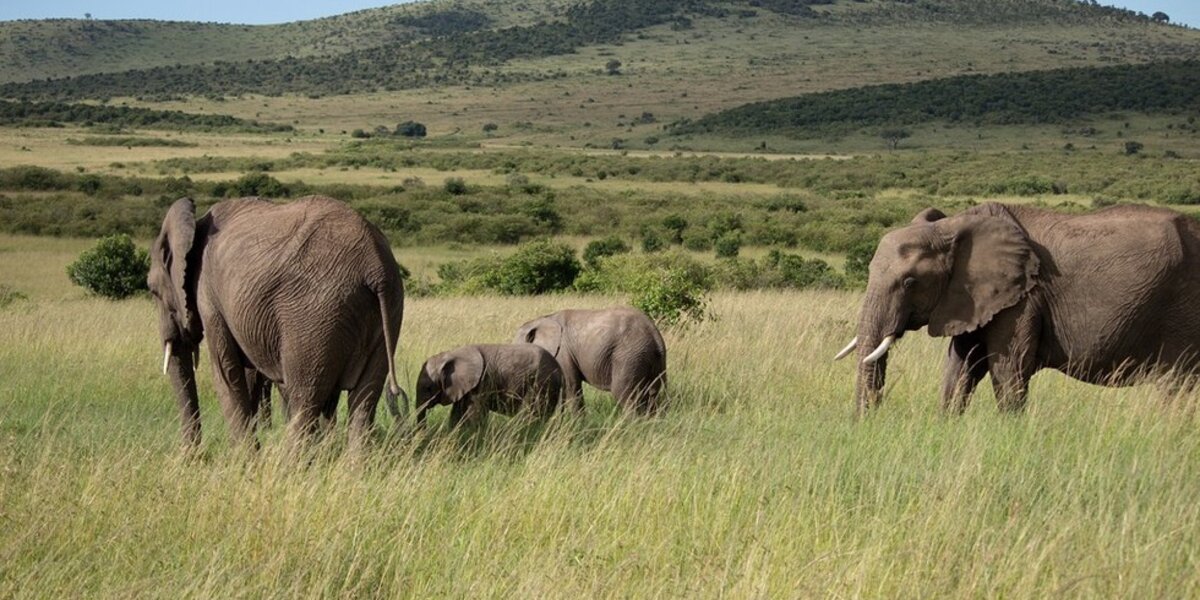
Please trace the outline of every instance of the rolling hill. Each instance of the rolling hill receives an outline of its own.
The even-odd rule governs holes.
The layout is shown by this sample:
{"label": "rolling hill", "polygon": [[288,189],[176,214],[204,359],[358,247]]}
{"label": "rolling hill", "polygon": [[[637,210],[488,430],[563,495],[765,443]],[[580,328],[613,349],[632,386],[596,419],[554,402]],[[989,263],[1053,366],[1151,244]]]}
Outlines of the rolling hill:
{"label": "rolling hill", "polygon": [[180,65],[326,56],[386,45],[402,44],[459,31],[459,27],[478,28],[506,27],[552,17],[562,7],[554,2],[504,2],[500,0],[447,0],[434,3],[400,4],[314,20],[274,25],[252,25],[134,20],[53,19],[0,22],[0,83],[18,82]]}
{"label": "rolling hill", "polygon": [[[452,85],[490,85],[561,78],[579,74],[579,69],[561,68],[551,60],[537,68],[517,61],[574,57],[595,46],[638,44],[639,62],[682,45],[703,48],[709,72],[808,70],[834,55],[840,63],[857,55],[865,59],[855,66],[885,73],[928,53],[934,60],[904,79],[949,75],[976,70],[999,71],[1065,66],[1080,62],[1128,62],[1200,56],[1200,36],[1194,31],[1158,24],[1131,13],[1069,0],[872,0],[663,0],[651,3],[631,3],[620,0],[506,3],[435,1],[358,12],[314,21],[259,27],[193,23],[60,21],[7,23],[0,64],[7,64],[2,95],[65,99],[240,94],[338,94]],[[988,45],[999,40],[1008,68],[986,67]],[[1053,39],[1039,38],[1037,31],[1050,26],[1058,31]],[[951,50],[955,60],[939,61],[942,48]],[[840,38],[832,43],[820,42],[832,29]],[[962,34],[983,36],[976,43],[960,39]],[[896,26],[913,32],[896,36]],[[1045,54],[1032,62],[1029,53]],[[913,39],[914,32],[933,39]],[[886,56],[891,65],[875,63]]]}

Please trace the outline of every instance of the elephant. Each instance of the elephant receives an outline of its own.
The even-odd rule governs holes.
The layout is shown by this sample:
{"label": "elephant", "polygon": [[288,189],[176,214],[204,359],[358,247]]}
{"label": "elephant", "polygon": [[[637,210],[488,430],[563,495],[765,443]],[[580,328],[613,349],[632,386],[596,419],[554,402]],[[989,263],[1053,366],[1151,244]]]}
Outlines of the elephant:
{"label": "elephant", "polygon": [[511,415],[526,407],[539,416],[547,416],[558,407],[563,389],[563,374],[558,364],[546,350],[533,344],[487,344],[465,346],[435,355],[426,360],[418,375],[416,388],[417,422],[423,425],[428,410],[437,405],[451,405],[450,426],[455,427],[465,420],[472,421],[482,418],[489,410]]}
{"label": "elephant", "polygon": [[564,310],[537,318],[521,325],[514,338],[515,343],[534,343],[546,349],[555,357],[564,374],[565,393],[576,410],[582,409],[582,382],[586,382],[602,390],[611,391],[620,405],[641,413],[658,411],[662,390],[666,384],[666,348],[661,334],[651,319],[640,310],[630,307],[615,307],[596,310]]}
{"label": "elephant", "polygon": [[315,195],[280,205],[258,197],[222,201],[197,220],[192,199],[183,197],[170,207],[152,248],[148,285],[158,311],[160,336],[164,350],[164,372],[169,375],[179,408],[184,448],[199,445],[201,430],[194,371],[201,341],[207,338],[216,392],[234,444],[256,444],[255,429],[262,392],[261,384],[246,379],[248,369],[261,374],[278,388],[290,407],[289,436],[299,438],[314,430],[319,416],[333,416],[341,390],[348,390],[350,446],[359,446],[373,426],[376,407],[386,379],[388,400],[395,413],[395,397],[403,393],[396,384],[394,356],[403,317],[404,293],[400,270],[382,233],[341,201]]}
{"label": "elephant", "polygon": [[1200,283],[1200,223],[1171,210],[1145,206],[1117,206],[1086,214],[1064,214],[1032,207],[986,203],[949,217],[937,209],[922,210],[909,225],[884,235],[870,263],[867,287],[855,338],[836,358],[858,351],[857,410],[861,414],[880,402],[890,346],[906,332],[926,327],[930,336],[950,338],[941,389],[941,403],[948,412],[964,412],[979,381],[989,374],[1001,410],[1020,411],[1025,407],[1030,379],[1039,369],[1054,369],[1087,383],[1114,386],[1133,385],[1152,375],[1200,373]]}

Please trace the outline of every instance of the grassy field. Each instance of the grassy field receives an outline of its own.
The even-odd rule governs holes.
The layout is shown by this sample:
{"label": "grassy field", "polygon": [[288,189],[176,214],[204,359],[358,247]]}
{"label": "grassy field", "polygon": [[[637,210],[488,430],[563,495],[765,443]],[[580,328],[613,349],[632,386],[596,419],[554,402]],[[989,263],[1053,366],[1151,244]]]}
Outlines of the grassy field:
{"label": "grassy field", "polygon": [[[430,432],[416,433],[381,416],[381,429],[392,431],[358,462],[341,454],[342,429],[313,460],[298,463],[284,457],[278,427],[266,432],[261,453],[247,457],[229,449],[205,365],[199,370],[206,439],[201,457],[186,459],[177,454],[177,421],[168,383],[158,372],[158,343],[152,305],[145,298],[115,303],[85,296],[66,281],[62,268],[86,244],[79,241],[0,237],[0,281],[28,295],[0,312],[0,597],[265,596],[677,597],[944,596],[1188,597],[1200,594],[1200,459],[1200,435],[1192,396],[1166,407],[1151,387],[1112,390],[1083,385],[1051,372],[1036,377],[1027,414],[999,415],[986,389],[963,418],[944,417],[935,407],[942,342],[914,333],[895,350],[885,406],[863,422],[851,419],[852,366],[828,360],[851,334],[859,297],[845,292],[761,293],[716,296],[714,320],[668,335],[671,408],[658,419],[620,417],[607,393],[589,393],[584,417],[557,419],[544,428],[497,417],[473,436],[442,432],[440,411]],[[416,299],[408,303],[398,359],[405,388],[425,355],[463,343],[506,340],[520,321],[557,308],[616,304],[621,298],[567,297]]]}

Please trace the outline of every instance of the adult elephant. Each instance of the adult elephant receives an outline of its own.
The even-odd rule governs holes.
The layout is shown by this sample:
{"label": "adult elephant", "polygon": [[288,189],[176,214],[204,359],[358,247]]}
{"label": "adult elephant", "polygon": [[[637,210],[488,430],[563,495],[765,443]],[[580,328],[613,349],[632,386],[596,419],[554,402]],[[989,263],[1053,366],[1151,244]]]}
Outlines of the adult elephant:
{"label": "adult elephant", "polygon": [[1118,206],[1090,214],[1068,215],[1030,207],[988,203],[949,217],[935,209],[924,210],[906,227],[890,232],[882,239],[870,265],[869,280],[855,340],[838,355],[839,359],[857,347],[859,359],[856,398],[860,412],[878,403],[884,383],[889,347],[906,332],[928,326],[929,335],[950,338],[941,394],[945,409],[962,412],[980,380],[989,373],[1001,408],[1019,411],[1025,404],[1030,377],[1041,368],[1056,369],[1082,381],[1106,385],[1128,385],[1145,375],[1175,370],[1183,375],[1200,373],[1200,240],[1200,223],[1169,210],[1143,206]]}
{"label": "adult elephant", "polygon": [[333,416],[341,390],[349,390],[349,428],[352,447],[360,444],[373,424],[376,406],[386,378],[390,402],[401,393],[396,383],[393,357],[402,320],[404,294],[399,268],[382,233],[346,205],[328,197],[310,197],[279,205],[256,197],[220,202],[197,220],[192,199],[180,199],[171,206],[152,249],[148,283],[159,312],[160,335],[164,346],[164,370],[170,377],[179,406],[184,446],[198,445],[201,431],[194,368],[200,342],[207,337],[217,396],[235,443],[252,443],[261,393],[258,382],[248,381],[247,373],[257,371],[278,386],[290,409],[290,434],[294,437],[314,429],[319,416]]}
{"label": "adult elephant", "polygon": [[644,413],[658,410],[662,387],[666,384],[666,350],[663,338],[651,319],[643,312],[630,306],[595,310],[564,310],[523,323],[514,337],[514,343],[532,343],[544,347],[556,360],[563,370],[564,394],[576,408],[582,407],[582,383],[586,382],[602,390],[611,391],[620,405]]}

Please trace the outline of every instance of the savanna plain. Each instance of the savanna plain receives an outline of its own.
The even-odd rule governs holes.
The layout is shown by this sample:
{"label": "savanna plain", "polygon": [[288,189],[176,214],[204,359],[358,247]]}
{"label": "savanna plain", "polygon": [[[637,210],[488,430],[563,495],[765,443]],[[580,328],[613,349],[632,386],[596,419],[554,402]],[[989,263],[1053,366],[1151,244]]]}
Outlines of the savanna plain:
{"label": "savanna plain", "polygon": [[[85,243],[8,235],[0,240],[0,277],[29,292],[0,313],[0,566],[0,594],[9,597],[84,596],[550,596],[1017,596],[1188,597],[1196,594],[1200,432],[1191,395],[1166,405],[1152,387],[1113,390],[1079,384],[1052,372],[1036,377],[1026,414],[1000,414],[984,389],[964,417],[947,417],[935,406],[942,342],[914,333],[896,349],[886,404],[863,421],[852,419],[853,368],[829,360],[853,328],[857,295],[839,291],[722,293],[711,302],[716,318],[668,333],[671,405],[660,418],[623,417],[608,395],[588,392],[584,416],[559,416],[545,426],[494,415],[481,432],[418,431],[380,415],[380,439],[367,455],[353,459],[340,450],[345,431],[335,432],[305,461],[286,455],[278,421],[255,456],[229,449],[204,365],[200,368],[206,439],[198,456],[178,453],[177,420],[168,382],[158,372],[158,342],[150,300],[115,302],[84,296],[61,273]],[[409,300],[398,359],[405,388],[425,355],[480,339],[505,340],[523,319],[565,306],[608,306],[620,297],[559,296],[423,298]]]}
{"label": "savanna plain", "polygon": [[[1200,35],[1196,30],[1092,4],[1051,0],[864,2],[701,0],[652,2],[432,0],[277,27],[64,19],[0,23],[0,285],[0,597],[406,597],[415,598],[1200,597],[1200,392],[1166,395],[1152,384],[1117,389],[1087,385],[1047,370],[1035,376],[1024,413],[1000,412],[986,379],[964,416],[944,414],[938,400],[946,341],[911,331],[892,349],[884,403],[862,418],[854,414],[855,366],[831,358],[854,334],[867,264],[879,236],[931,205],[950,213],[987,201],[1027,203],[1075,213],[1127,202],[1163,205],[1195,216],[1200,204]],[[346,451],[345,415],[309,449],[291,453],[278,407],[255,452],[232,447],[215,399],[206,347],[198,369],[204,440],[196,451],[180,451],[178,412],[162,361],[155,306],[146,294],[110,301],[72,284],[65,269],[102,236],[122,232],[147,249],[171,201],[191,195],[202,211],[224,198],[258,195],[286,200],[316,193],[343,199],[384,231],[410,278],[397,358],[400,385],[411,393],[424,358],[462,344],[509,341],[520,323],[551,311],[639,302],[648,288],[679,281],[696,311],[662,327],[668,350],[668,405],[653,418],[625,414],[608,394],[585,387],[585,410],[540,421],[494,414],[478,428],[452,432],[440,407],[426,429],[379,411],[374,442],[361,454]],[[565,256],[580,272],[554,293],[530,294],[509,270]]]}

